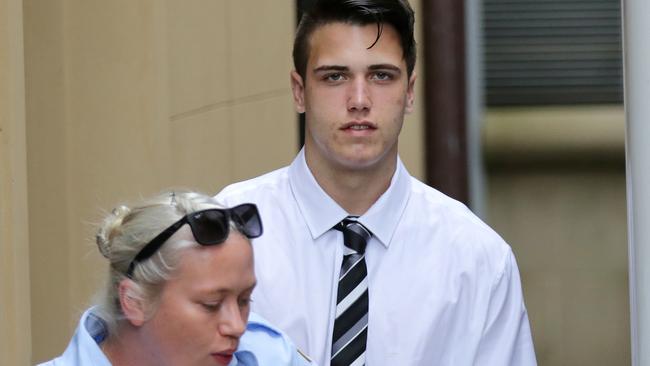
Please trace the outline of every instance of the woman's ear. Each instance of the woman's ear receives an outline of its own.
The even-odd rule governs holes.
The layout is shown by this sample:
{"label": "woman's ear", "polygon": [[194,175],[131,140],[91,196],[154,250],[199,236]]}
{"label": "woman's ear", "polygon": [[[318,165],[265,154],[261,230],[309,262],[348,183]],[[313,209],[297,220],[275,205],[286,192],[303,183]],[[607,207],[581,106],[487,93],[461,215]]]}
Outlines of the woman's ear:
{"label": "woman's ear", "polygon": [[146,313],[143,301],[137,288],[137,284],[130,279],[123,279],[119,285],[119,298],[122,311],[127,320],[134,326],[139,327],[143,325],[145,321],[145,315]]}

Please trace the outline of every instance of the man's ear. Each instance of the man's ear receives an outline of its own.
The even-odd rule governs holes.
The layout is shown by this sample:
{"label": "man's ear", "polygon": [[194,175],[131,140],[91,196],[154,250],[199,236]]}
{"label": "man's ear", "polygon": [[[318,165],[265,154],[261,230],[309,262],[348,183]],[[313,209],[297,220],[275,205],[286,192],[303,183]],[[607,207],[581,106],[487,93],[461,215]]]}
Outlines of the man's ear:
{"label": "man's ear", "polygon": [[118,289],[120,304],[122,311],[127,320],[134,326],[139,327],[144,324],[146,311],[145,310],[143,301],[136,288],[137,285],[130,279],[125,279],[120,282]]}
{"label": "man's ear", "polygon": [[294,101],[294,105],[297,113],[305,113],[304,94],[304,81],[302,77],[293,69],[290,74],[292,92]]}
{"label": "man's ear", "polygon": [[413,70],[411,75],[408,81],[406,97],[406,100],[405,111],[407,114],[412,112],[413,111],[415,92],[415,82],[417,78],[417,76],[415,70]]}

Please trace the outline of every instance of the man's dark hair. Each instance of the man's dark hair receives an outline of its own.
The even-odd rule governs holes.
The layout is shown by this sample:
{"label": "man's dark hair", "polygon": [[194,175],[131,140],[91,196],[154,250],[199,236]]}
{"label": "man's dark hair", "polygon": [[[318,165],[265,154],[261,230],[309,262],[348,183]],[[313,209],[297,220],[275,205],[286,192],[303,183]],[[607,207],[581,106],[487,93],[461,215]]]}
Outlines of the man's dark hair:
{"label": "man's dark hair", "polygon": [[373,47],[380,39],[384,24],[390,24],[398,33],[409,77],[414,69],[416,58],[416,50],[414,36],[414,13],[407,0],[318,0],[312,8],[304,13],[298,26],[293,48],[293,55],[294,67],[305,81],[307,63],[309,55],[309,38],[318,27],[331,23],[339,22],[357,25],[377,24],[377,39],[368,48]]}

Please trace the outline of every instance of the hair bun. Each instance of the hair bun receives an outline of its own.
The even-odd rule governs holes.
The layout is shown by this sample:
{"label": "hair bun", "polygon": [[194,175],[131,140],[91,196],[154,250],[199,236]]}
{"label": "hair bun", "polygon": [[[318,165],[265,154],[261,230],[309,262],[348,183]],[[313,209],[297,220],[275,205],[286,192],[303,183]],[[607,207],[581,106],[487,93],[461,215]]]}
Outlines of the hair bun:
{"label": "hair bun", "polygon": [[112,240],[119,232],[124,219],[131,211],[127,206],[122,205],[113,209],[110,215],[105,218],[96,235],[96,242],[100,252],[104,257],[110,260],[111,258],[111,252]]}

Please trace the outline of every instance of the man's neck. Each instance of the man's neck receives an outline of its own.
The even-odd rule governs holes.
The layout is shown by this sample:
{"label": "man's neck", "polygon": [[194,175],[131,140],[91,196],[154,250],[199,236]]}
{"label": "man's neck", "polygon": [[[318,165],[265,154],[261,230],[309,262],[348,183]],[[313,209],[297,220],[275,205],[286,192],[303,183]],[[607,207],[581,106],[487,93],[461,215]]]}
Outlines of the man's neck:
{"label": "man's neck", "polygon": [[389,187],[396,168],[397,157],[396,153],[372,167],[361,169],[356,169],[339,166],[334,166],[328,162],[317,160],[306,153],[306,162],[312,174],[322,189],[336,202],[351,215],[363,215],[379,198]]}

